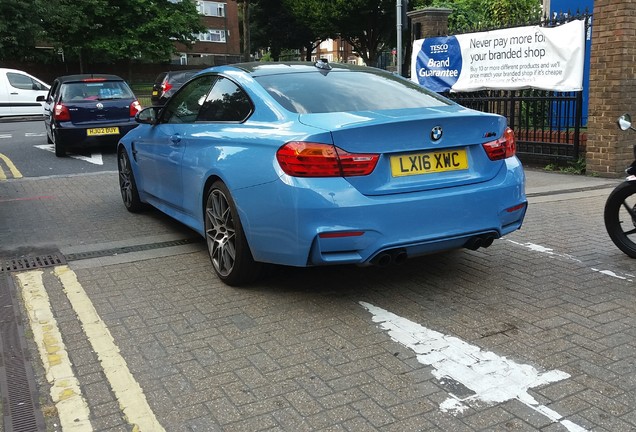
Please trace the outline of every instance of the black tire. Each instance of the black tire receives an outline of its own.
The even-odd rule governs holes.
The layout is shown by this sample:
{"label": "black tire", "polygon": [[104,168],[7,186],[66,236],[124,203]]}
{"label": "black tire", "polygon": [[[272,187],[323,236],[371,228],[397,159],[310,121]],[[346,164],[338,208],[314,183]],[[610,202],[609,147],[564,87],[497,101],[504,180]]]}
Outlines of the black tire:
{"label": "black tire", "polygon": [[615,188],[607,199],[604,212],[604,218],[606,229],[611,239],[620,250],[632,258],[636,258],[636,183],[632,182],[624,182]]}
{"label": "black tire", "polygon": [[136,213],[140,212],[146,209],[147,207],[140,199],[134,176],[126,150],[124,148],[120,148],[118,152],[118,166],[120,190],[125,207],[129,212]]}
{"label": "black tire", "polygon": [[65,145],[59,137],[54,135],[53,143],[54,145],[55,155],[58,157],[65,157],[66,155],[66,147]]}
{"label": "black tire", "polygon": [[207,192],[204,212],[206,241],[210,258],[215,272],[222,281],[231,286],[241,286],[255,281],[260,277],[262,269],[262,263],[254,261],[234,203],[230,193],[225,184],[220,181],[215,181]]}
{"label": "black tire", "polygon": [[47,143],[49,144],[53,144],[53,141],[49,135],[47,131]]}

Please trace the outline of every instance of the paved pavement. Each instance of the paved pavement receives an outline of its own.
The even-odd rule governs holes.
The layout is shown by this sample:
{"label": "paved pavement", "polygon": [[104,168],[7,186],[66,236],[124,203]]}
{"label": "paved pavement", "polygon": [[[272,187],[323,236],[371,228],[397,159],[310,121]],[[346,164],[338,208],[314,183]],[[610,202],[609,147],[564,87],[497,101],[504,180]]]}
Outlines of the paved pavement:
{"label": "paved pavement", "polygon": [[[456,251],[412,260],[401,266],[385,268],[332,267],[315,269],[282,269],[251,288],[233,289],[216,280],[201,241],[151,249],[135,247],[194,237],[192,232],[154,211],[132,216],[120,204],[115,173],[0,182],[0,255],[33,254],[54,248],[76,258],[68,264],[107,329],[161,428],[170,431],[451,431],[625,431],[636,430],[636,264],[617,250],[605,234],[601,216],[605,199],[618,180],[527,170],[529,206],[525,227],[485,249]],[[42,278],[74,371],[90,412],[90,423],[95,431],[133,431],[123,397],[110,380],[106,359],[79,319],[69,287],[54,269],[43,269]],[[43,365],[33,361],[45,409],[52,407]],[[111,250],[107,256],[91,256],[90,251]],[[34,361],[38,358],[33,340],[28,340]],[[50,415],[47,425],[55,431],[57,419]]]}

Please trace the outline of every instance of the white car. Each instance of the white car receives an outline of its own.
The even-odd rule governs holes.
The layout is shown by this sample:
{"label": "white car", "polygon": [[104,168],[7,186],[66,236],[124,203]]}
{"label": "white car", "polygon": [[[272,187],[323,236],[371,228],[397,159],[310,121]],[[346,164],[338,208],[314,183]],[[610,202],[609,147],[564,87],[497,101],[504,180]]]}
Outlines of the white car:
{"label": "white car", "polygon": [[[0,117],[9,116],[19,116],[44,115],[43,101],[46,97],[49,89],[49,85],[23,71],[12,69],[0,68]],[[42,95],[41,102],[36,99]]]}

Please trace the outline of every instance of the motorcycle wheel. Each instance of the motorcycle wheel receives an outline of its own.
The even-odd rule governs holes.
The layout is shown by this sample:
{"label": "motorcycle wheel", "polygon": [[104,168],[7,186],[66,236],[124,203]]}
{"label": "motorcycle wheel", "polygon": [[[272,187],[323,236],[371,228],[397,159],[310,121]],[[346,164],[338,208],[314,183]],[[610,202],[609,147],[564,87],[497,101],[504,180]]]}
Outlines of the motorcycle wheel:
{"label": "motorcycle wheel", "polygon": [[623,252],[632,258],[636,258],[636,183],[632,182],[624,182],[615,188],[607,199],[604,212],[604,218],[606,229],[613,243]]}

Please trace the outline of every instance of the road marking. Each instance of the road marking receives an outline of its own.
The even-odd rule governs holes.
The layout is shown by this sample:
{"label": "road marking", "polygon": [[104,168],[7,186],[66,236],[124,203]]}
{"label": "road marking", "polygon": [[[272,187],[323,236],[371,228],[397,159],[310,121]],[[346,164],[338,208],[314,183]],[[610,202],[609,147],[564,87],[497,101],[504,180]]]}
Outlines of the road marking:
{"label": "road marking", "polygon": [[[582,264],[582,261],[576,258],[572,255],[554,252],[554,250],[543,246],[528,242],[526,243],[521,243],[511,240],[507,239],[507,241],[513,244],[524,247],[532,251],[546,254],[551,256],[563,258]],[[630,282],[634,282],[634,275],[630,274],[626,274],[622,275],[613,271],[609,270],[601,270],[596,268],[590,267],[591,270],[612,277]]]}
{"label": "road marking", "polygon": [[602,270],[595,268],[590,268],[594,271],[609,276],[619,279],[624,280],[631,282],[633,282],[634,275],[630,274],[626,274],[622,275],[612,271],[608,270]]}
{"label": "road marking", "polygon": [[[18,179],[18,178],[22,178],[22,175],[9,158],[5,155],[0,153],[0,159],[2,159],[8,168],[11,173],[13,178]],[[1,165],[0,168],[0,180],[5,180],[7,179],[6,175],[2,169]]]}
{"label": "road marking", "polygon": [[[92,152],[91,156],[87,156],[79,155],[71,153],[66,154],[72,158],[85,161],[97,165],[103,165],[102,153],[93,154]],[[48,144],[46,145],[37,145],[33,147],[35,147],[50,152],[55,153],[54,144]]]}
{"label": "road marking", "polygon": [[12,138],[12,135],[10,134],[0,134],[0,139],[8,139]]}
{"label": "road marking", "polygon": [[46,133],[36,133],[26,132],[25,135],[25,137],[41,137],[46,136]]}
{"label": "road marking", "polygon": [[27,201],[49,199],[53,199],[56,197],[52,196],[37,196],[33,197],[14,198],[8,199],[0,199],[0,202],[6,202],[23,201]]}
{"label": "road marking", "polygon": [[440,409],[445,412],[460,413],[471,405],[475,406],[482,402],[492,405],[515,399],[550,419],[554,423],[558,422],[572,432],[583,432],[585,429],[563,418],[560,414],[536,401],[527,391],[532,388],[569,378],[569,374],[556,370],[540,373],[531,365],[520,364],[491,352],[485,351],[456,337],[446,335],[429,329],[407,319],[365,302],[358,302],[373,315],[373,321],[379,324],[382,329],[387,330],[391,339],[414,351],[420,363],[434,367],[432,374],[440,381],[451,379],[472,390],[474,394],[463,399],[451,393],[449,398],[440,404]]}
{"label": "road marking", "polygon": [[75,273],[67,266],[56,266],[53,273],[58,277],[73,308],[94,351],[97,355],[107,379],[129,424],[133,425],[133,430],[141,432],[148,431],[157,432],[164,431],[151,409],[141,388],[130,372],[124,359],[121,355],[107,327],[98,314],[88,296],[79,282]]}
{"label": "road marking", "polygon": [[529,242],[524,243],[520,243],[512,240],[507,239],[507,241],[516,245],[524,247],[532,251],[538,252],[557,257],[565,258],[577,262],[582,263],[582,261],[569,254],[555,253],[553,249]]}
{"label": "road marking", "polygon": [[90,421],[90,411],[80,389],[79,382],[73,373],[72,364],[69,358],[56,321],[50,306],[48,295],[44,287],[42,276],[43,272],[39,270],[17,273],[16,277],[20,286],[34,340],[37,346],[48,381],[51,385],[50,393],[57,410],[61,425],[63,431],[89,432],[93,430]]}

